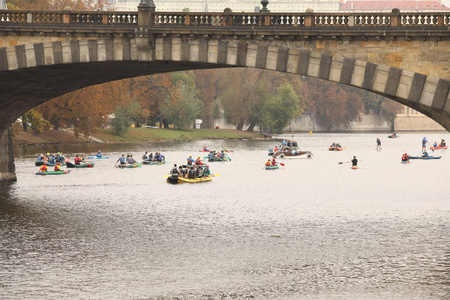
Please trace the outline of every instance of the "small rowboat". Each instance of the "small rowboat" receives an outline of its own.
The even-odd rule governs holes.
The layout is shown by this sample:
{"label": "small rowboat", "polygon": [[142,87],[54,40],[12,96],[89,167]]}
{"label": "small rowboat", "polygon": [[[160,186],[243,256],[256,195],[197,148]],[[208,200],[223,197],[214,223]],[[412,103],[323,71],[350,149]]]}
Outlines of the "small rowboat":
{"label": "small rowboat", "polygon": [[199,152],[210,152],[210,150],[199,150]]}
{"label": "small rowboat", "polygon": [[99,156],[88,156],[88,159],[109,159],[109,157],[105,156],[97,157]]}
{"label": "small rowboat", "polygon": [[443,156],[409,156],[409,159],[422,159],[426,160],[433,159],[439,159]]}
{"label": "small rowboat", "polygon": [[134,168],[141,167],[141,164],[137,163],[133,163],[135,164],[117,164],[116,167],[121,168]]}
{"label": "small rowboat", "polygon": [[202,177],[191,179],[183,177],[181,177],[177,175],[172,175],[167,178],[166,182],[173,184],[184,183],[199,183],[212,181],[212,177],[210,176]]}
{"label": "small rowboat", "polygon": [[141,164],[150,165],[162,165],[167,163],[169,162],[163,161],[153,161],[145,160],[141,162]]}
{"label": "small rowboat", "polygon": [[272,170],[279,169],[279,165],[278,164],[276,165],[266,165],[264,166],[265,170]]}
{"label": "small rowboat", "polygon": [[61,170],[59,171],[54,171],[40,172],[34,173],[37,175],[59,175],[68,174],[70,173],[70,169],[69,171]]}
{"label": "small rowboat", "polygon": [[66,163],[66,164],[68,168],[90,168],[94,167],[95,163],[93,162],[86,162],[78,164],[73,163],[69,162]]}
{"label": "small rowboat", "polygon": [[218,162],[227,161],[231,161],[231,158],[227,157],[223,158],[219,157],[212,157],[214,158],[209,158],[208,161],[211,162],[215,162],[220,161]]}
{"label": "small rowboat", "polygon": [[[35,164],[35,166],[40,166],[44,165],[45,162],[47,166],[54,166],[57,164],[55,163],[51,163],[44,161],[36,161]],[[65,164],[64,162],[60,162],[60,166],[64,166]]]}
{"label": "small rowboat", "polygon": [[448,149],[448,146],[443,146],[439,145],[436,147],[430,147],[430,149],[435,150],[444,150]]}
{"label": "small rowboat", "polygon": [[329,149],[327,150],[332,151],[342,151],[343,149],[343,147],[329,147]]}

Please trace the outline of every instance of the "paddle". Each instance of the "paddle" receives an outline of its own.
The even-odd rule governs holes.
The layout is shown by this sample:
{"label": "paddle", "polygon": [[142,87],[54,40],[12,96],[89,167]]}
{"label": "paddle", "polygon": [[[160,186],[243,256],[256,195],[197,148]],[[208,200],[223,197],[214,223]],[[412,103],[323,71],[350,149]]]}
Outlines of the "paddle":
{"label": "paddle", "polygon": [[[351,161],[347,161],[349,162],[338,162],[338,166],[339,165],[346,163],[351,163]],[[362,162],[362,160],[358,160],[358,162]]]}
{"label": "paddle", "polygon": [[431,146],[427,140],[427,143],[432,151],[433,153],[434,151],[435,150],[431,148]]}
{"label": "paddle", "polygon": [[283,163],[278,163],[282,166],[285,166],[285,164]]}

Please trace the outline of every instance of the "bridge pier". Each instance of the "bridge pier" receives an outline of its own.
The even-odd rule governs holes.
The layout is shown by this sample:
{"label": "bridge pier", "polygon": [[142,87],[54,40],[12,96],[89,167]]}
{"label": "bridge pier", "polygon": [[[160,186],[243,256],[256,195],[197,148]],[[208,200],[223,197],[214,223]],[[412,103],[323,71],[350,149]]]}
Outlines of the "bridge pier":
{"label": "bridge pier", "polygon": [[17,179],[15,171],[14,157],[13,152],[12,137],[12,133],[10,128],[0,132],[0,182],[5,181],[16,181]]}

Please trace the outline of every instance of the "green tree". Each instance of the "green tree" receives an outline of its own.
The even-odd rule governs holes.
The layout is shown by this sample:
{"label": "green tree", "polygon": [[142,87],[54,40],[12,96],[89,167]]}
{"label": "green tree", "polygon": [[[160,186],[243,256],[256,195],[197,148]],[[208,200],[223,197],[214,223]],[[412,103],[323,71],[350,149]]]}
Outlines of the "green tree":
{"label": "green tree", "polygon": [[197,93],[194,88],[183,83],[179,83],[178,92],[177,94],[166,98],[161,110],[163,117],[168,120],[169,123],[173,124],[175,128],[180,129],[184,128],[194,123],[196,118],[200,116],[202,112],[202,102],[197,98]]}
{"label": "green tree", "polygon": [[115,113],[115,117],[111,121],[111,125],[113,133],[117,135],[123,135],[128,132],[129,127],[133,124],[133,118],[138,118],[141,113],[141,107],[140,103],[134,102],[131,105],[117,109]]}
{"label": "green tree", "polygon": [[265,101],[261,110],[261,125],[263,128],[271,133],[282,133],[284,128],[288,125],[291,119],[299,114],[299,99],[291,85],[287,84],[278,89],[277,94],[264,94]]}

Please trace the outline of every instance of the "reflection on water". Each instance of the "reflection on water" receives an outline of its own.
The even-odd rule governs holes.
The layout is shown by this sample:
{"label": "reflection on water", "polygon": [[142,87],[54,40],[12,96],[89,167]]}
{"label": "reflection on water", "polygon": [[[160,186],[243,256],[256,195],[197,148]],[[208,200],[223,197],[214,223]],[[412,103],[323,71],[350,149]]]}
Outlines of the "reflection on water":
{"label": "reflection on water", "polygon": [[[262,170],[268,148],[274,145],[273,140],[251,141],[212,141],[115,145],[101,145],[101,151],[113,158],[106,160],[97,160],[93,169],[75,169],[65,176],[35,176],[34,158],[38,153],[61,151],[71,156],[78,153],[96,153],[100,145],[16,149],[18,183],[1,185],[0,208],[0,299],[247,299],[449,299],[450,274],[450,202],[446,191],[450,158],[445,151],[438,152],[444,157],[437,161],[415,161],[408,165],[400,164],[401,153],[417,154],[420,149],[420,134],[410,134],[394,140],[382,138],[384,151],[374,151],[376,135],[300,135],[295,137],[304,150],[313,151],[314,159],[284,159],[285,167],[275,171]],[[236,151],[230,154],[231,163],[210,163],[212,173],[221,174],[209,183],[193,185],[168,185],[164,178],[172,163],[183,163],[188,155],[203,156],[198,150],[204,146],[218,150],[226,146]],[[146,166],[136,169],[117,169],[112,166],[121,153],[133,153],[137,158],[145,151],[162,152],[171,163],[164,166]],[[360,170],[351,170],[348,164],[337,165],[338,161],[348,161],[354,154],[360,159]],[[327,147],[333,142],[339,142],[348,149],[342,152],[327,152]],[[450,137],[440,134],[428,135],[428,140]]]}

